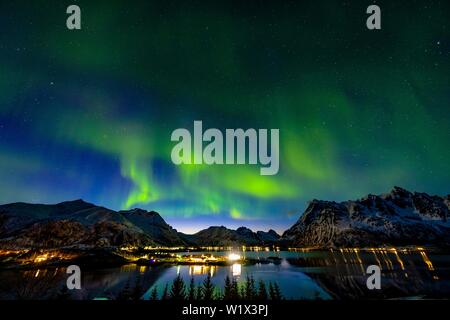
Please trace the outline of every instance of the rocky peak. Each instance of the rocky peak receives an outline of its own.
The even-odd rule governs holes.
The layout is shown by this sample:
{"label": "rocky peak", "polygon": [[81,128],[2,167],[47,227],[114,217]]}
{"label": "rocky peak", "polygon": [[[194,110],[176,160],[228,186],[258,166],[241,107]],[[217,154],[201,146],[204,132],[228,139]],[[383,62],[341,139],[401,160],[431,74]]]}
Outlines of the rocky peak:
{"label": "rocky peak", "polygon": [[140,216],[149,217],[160,216],[159,213],[158,213],[154,211],[148,211],[143,209],[137,208],[133,208],[135,209],[119,211],[119,213],[125,214],[128,215],[136,215]]}
{"label": "rocky peak", "polygon": [[284,240],[292,240],[296,245],[315,246],[347,246],[405,244],[411,245],[418,244],[432,244],[437,245],[450,244],[450,225],[446,223],[449,216],[449,199],[437,196],[431,196],[425,193],[412,193],[400,187],[394,187],[390,193],[383,195],[369,195],[359,200],[339,203],[326,201],[313,200],[298,221],[289,229],[283,235]]}
{"label": "rocky peak", "polygon": [[248,228],[241,226],[243,227],[239,227],[236,231],[238,233],[242,235],[252,235],[254,234],[252,230]]}
{"label": "rocky peak", "polygon": [[96,207],[95,205],[87,202],[82,199],[77,199],[75,200],[62,202],[57,204],[56,207],[60,208],[58,209],[77,211],[89,208]]}
{"label": "rocky peak", "polygon": [[389,194],[391,198],[411,198],[412,194],[411,192],[403,188],[396,186],[395,185]]}
{"label": "rocky peak", "polygon": [[270,230],[266,232],[262,231],[257,231],[257,233],[256,233],[259,239],[265,243],[268,242],[274,242],[280,239],[280,235],[278,235],[278,233],[271,229]]}
{"label": "rocky peak", "polygon": [[422,219],[437,220],[447,221],[449,214],[449,209],[446,203],[444,198],[442,198],[435,196],[430,196],[425,193],[419,193],[415,192],[413,196],[413,205],[416,211],[421,217]]}

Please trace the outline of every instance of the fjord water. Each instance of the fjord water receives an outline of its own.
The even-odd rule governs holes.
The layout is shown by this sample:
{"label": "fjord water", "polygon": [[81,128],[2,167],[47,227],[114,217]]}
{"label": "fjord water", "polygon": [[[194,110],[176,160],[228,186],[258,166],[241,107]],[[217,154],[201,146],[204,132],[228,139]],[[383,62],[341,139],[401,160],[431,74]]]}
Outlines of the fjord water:
{"label": "fjord water", "polygon": [[[270,282],[277,282],[285,299],[361,299],[374,298],[391,299],[450,298],[450,254],[420,250],[404,251],[393,249],[375,249],[364,251],[355,249],[328,251],[279,251],[239,252],[240,256],[250,259],[261,259],[262,263],[245,264],[237,262],[228,266],[186,265],[154,266],[140,266],[133,264],[108,268],[82,268],[82,289],[63,294],[67,276],[63,267],[28,270],[0,270],[0,299],[40,299],[64,297],[74,299],[117,298],[123,290],[131,290],[138,285],[143,292],[142,299],[148,299],[153,288],[157,288],[160,297],[165,284],[170,285],[176,276],[180,275],[188,285],[192,277],[197,285],[202,283],[209,273],[213,283],[219,290],[223,289],[225,277],[235,278],[242,284],[249,275],[257,282],[264,281],[267,288]],[[368,290],[366,286],[367,275],[365,271],[369,264],[379,264],[382,270],[381,290]],[[230,251],[210,251],[212,252],[178,253],[182,255],[194,254],[223,255],[229,255]],[[267,257],[276,257],[280,259],[268,263]]]}
{"label": "fjord water", "polygon": [[[267,289],[270,283],[277,283],[286,299],[331,299],[331,296],[321,288],[303,271],[320,272],[319,268],[300,268],[289,264],[286,260],[282,259],[279,264],[270,263],[245,265],[237,262],[229,266],[211,266],[193,265],[173,266],[168,268],[149,289],[142,298],[147,299],[155,286],[160,294],[163,290],[164,286],[171,283],[178,274],[183,278],[187,285],[192,277],[194,281],[199,286],[209,274],[214,285],[221,291],[227,275],[230,279],[237,278],[238,283],[246,281],[247,277],[253,277],[257,286],[259,281],[265,282]],[[263,253],[247,252],[245,256],[255,258],[257,255],[262,256],[270,256],[274,253]],[[288,252],[281,252],[279,256],[286,256],[293,255]],[[229,252],[220,252],[215,255],[227,255]]]}

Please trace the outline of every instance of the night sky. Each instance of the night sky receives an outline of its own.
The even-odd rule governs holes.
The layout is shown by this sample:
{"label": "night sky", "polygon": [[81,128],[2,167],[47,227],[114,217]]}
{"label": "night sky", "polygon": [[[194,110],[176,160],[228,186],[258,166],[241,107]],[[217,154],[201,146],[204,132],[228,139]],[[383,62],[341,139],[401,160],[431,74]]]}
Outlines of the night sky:
{"label": "night sky", "polygon": [[[18,202],[55,203],[78,198],[117,210],[138,207],[159,212],[172,225],[181,231],[192,232],[211,225],[223,225],[234,228],[244,225],[254,229],[283,231],[295,221],[311,199],[345,200],[389,191],[394,185],[440,195],[450,193],[450,1],[231,1],[143,1],[22,1],[0,3],[0,203]],[[170,141],[171,131],[183,127],[192,130],[194,120],[202,120],[204,128],[280,128],[280,170],[277,176],[260,176],[259,166],[241,165],[237,166],[173,165],[169,156],[174,143]],[[382,30],[370,31],[366,28],[366,7],[374,2],[382,7]],[[66,7],[77,3],[82,9],[82,31],[69,31],[66,27]]]}

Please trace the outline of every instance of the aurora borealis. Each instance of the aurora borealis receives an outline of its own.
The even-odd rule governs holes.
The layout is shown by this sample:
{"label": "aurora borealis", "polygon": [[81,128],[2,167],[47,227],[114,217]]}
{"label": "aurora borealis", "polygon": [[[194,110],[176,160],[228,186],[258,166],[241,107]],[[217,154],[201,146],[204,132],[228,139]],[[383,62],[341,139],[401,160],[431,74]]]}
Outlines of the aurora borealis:
{"label": "aurora borealis", "polygon": [[[135,207],[158,211],[172,226],[188,233],[210,225],[245,226],[255,229],[282,231],[296,221],[310,199],[345,200],[388,191],[395,185],[432,194],[448,194],[450,190],[450,3],[446,1],[410,1],[406,4],[377,1],[382,10],[382,30],[370,31],[365,28],[365,8],[374,1],[114,1],[32,1],[1,2],[0,40],[0,203],[23,202],[54,203],[78,198],[117,210]],[[258,167],[246,165],[215,166],[199,165],[176,166],[170,161],[172,131],[177,128],[191,127],[194,120],[202,120],[205,126],[217,128],[280,128],[280,170],[276,176],[260,176]],[[68,31],[65,26],[65,8],[74,2],[82,9],[82,31]]]}

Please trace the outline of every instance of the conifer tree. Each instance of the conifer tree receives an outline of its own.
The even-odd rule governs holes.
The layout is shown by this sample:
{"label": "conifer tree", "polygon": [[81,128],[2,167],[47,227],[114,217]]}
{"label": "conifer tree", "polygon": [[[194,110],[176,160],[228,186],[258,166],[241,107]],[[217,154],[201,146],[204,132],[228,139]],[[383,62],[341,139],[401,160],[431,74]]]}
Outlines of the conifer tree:
{"label": "conifer tree", "polygon": [[214,296],[215,287],[214,286],[212,283],[210,274],[208,274],[206,279],[204,280],[202,288],[202,298],[205,300],[212,300]]}
{"label": "conifer tree", "polygon": [[232,290],[231,294],[232,300],[239,300],[240,298],[239,286],[236,278],[233,278],[232,283]]}
{"label": "conifer tree", "polygon": [[254,278],[253,277],[252,275],[250,278],[250,299],[253,300],[257,298],[257,290]]}
{"label": "conifer tree", "polygon": [[274,300],[274,296],[275,296],[273,284],[271,281],[269,284],[269,296],[271,300]]}
{"label": "conifer tree", "polygon": [[277,283],[275,282],[274,284],[270,283],[269,289],[269,293],[271,300],[276,300],[274,301],[282,300],[283,298],[281,291]]}
{"label": "conifer tree", "polygon": [[227,275],[225,279],[224,290],[223,299],[226,300],[232,300],[233,298],[233,287],[230,279],[228,275]]}
{"label": "conifer tree", "polygon": [[257,294],[255,284],[254,278],[251,276],[252,277],[247,276],[245,286],[244,295],[244,299],[249,300],[253,300],[255,299]]}
{"label": "conifer tree", "polygon": [[166,283],[164,288],[163,291],[161,298],[161,300],[167,300],[169,298],[168,289],[168,284]]}
{"label": "conifer tree", "polygon": [[196,288],[195,284],[194,279],[195,278],[191,277],[189,288],[188,295],[188,299],[189,301],[193,301],[196,300]]}
{"label": "conifer tree", "polygon": [[177,300],[184,300],[186,297],[186,291],[185,284],[181,276],[181,275],[178,274],[174,281],[173,281],[170,293],[170,299]]}
{"label": "conifer tree", "polygon": [[203,299],[203,289],[201,285],[199,285],[196,289],[196,298],[194,299],[198,300],[198,301]]}
{"label": "conifer tree", "polygon": [[282,294],[278,284],[275,281],[274,285],[274,289],[276,300],[283,300],[284,298]]}
{"label": "conifer tree", "polygon": [[149,300],[157,300],[158,298],[157,289],[155,285],[151,291],[150,295]]}
{"label": "conifer tree", "polygon": [[267,300],[268,298],[267,292],[265,284],[263,280],[261,280],[259,281],[258,296],[258,300]]}

